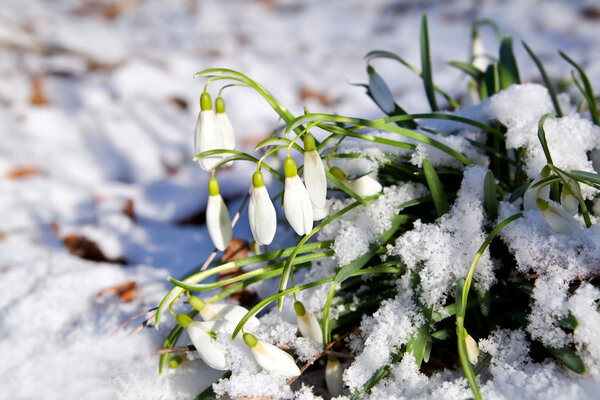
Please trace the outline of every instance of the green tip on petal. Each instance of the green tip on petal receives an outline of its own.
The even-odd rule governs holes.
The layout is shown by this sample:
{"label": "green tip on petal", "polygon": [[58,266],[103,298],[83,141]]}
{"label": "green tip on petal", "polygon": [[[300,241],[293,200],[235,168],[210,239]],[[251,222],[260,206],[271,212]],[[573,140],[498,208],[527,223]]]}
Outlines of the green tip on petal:
{"label": "green tip on petal", "polygon": [[219,186],[218,182],[215,178],[211,178],[209,181],[208,185],[209,195],[211,196],[215,196],[219,195]]}
{"label": "green tip on petal", "polygon": [[306,133],[304,137],[304,151],[306,152],[310,152],[316,150],[316,146],[314,138],[310,133]]}
{"label": "green tip on petal", "polygon": [[210,110],[212,109],[211,99],[210,95],[206,92],[203,92],[200,98],[201,111]]}
{"label": "green tip on petal", "polygon": [[200,311],[204,308],[205,304],[205,302],[201,299],[195,296],[190,296],[189,299],[189,303],[192,307],[198,311]]}
{"label": "green tip on petal", "polygon": [[536,204],[537,206],[542,212],[548,209],[550,206],[548,202],[540,198],[537,198],[536,200]]}
{"label": "green tip on petal", "polygon": [[252,179],[252,183],[255,188],[258,188],[264,186],[264,182],[263,175],[260,171],[257,171],[253,174]]}
{"label": "green tip on petal", "polygon": [[179,355],[175,355],[171,357],[170,357],[167,362],[168,366],[173,369],[178,367],[181,363],[182,361],[182,357]]}
{"label": "green tip on petal", "polygon": [[286,177],[293,177],[297,175],[297,169],[295,161],[290,157],[287,157],[284,162],[284,172]]}
{"label": "green tip on petal", "polygon": [[176,319],[179,324],[184,328],[187,328],[188,326],[192,321],[192,320],[188,315],[184,314],[177,314]]}
{"label": "green tip on petal", "polygon": [[249,333],[244,333],[243,338],[244,342],[251,348],[252,348],[256,345],[258,341],[255,336]]}
{"label": "green tip on petal", "polygon": [[304,306],[300,301],[296,301],[294,304],[294,309],[297,315],[299,316],[303,316],[306,314],[306,310]]}
{"label": "green tip on petal", "polygon": [[342,180],[347,178],[346,174],[340,168],[336,167],[333,167],[329,170],[331,174],[337,178],[337,179]]}
{"label": "green tip on petal", "polygon": [[225,113],[225,103],[222,97],[217,97],[217,98],[215,102],[216,113]]}

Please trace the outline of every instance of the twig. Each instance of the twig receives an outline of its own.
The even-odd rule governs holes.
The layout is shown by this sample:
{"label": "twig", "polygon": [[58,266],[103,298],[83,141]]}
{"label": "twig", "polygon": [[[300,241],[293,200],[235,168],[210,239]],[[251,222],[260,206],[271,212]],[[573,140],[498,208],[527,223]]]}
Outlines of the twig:
{"label": "twig", "polygon": [[[157,310],[158,307],[154,307],[150,309],[142,312],[130,318],[119,326],[109,334],[106,338],[107,339],[111,337],[124,327],[134,320],[144,315],[152,312],[156,310]],[[149,317],[145,322],[146,322],[153,317]]]}
{"label": "twig", "polygon": [[354,356],[348,353],[344,353],[331,351],[324,351],[325,355],[332,356],[337,358],[348,359],[353,359],[354,357]]}
{"label": "twig", "polygon": [[154,356],[155,355],[159,355],[173,353],[181,353],[195,351],[196,347],[193,345],[185,345],[187,346],[182,346],[167,348],[158,349],[153,351]]}

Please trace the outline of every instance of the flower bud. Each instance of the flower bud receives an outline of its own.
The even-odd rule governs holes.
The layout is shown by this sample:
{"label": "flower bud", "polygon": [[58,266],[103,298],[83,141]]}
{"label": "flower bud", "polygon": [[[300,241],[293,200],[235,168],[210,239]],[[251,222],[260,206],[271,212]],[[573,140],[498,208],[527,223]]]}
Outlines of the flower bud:
{"label": "flower bud", "polygon": [[469,361],[474,365],[477,363],[477,360],[480,353],[477,343],[469,334],[466,334],[465,341],[466,348]]}
{"label": "flower bud", "polygon": [[537,205],[550,227],[561,234],[570,235],[574,233],[582,227],[579,224],[568,211],[561,206],[553,202],[551,202],[538,198],[537,201]]}
{"label": "flower bud", "polygon": [[[247,309],[241,306],[233,304],[217,303],[207,303],[195,296],[189,296],[189,302],[192,307],[198,311],[203,320],[208,321],[221,320],[225,320],[235,324],[238,324],[241,319],[248,313]],[[249,327],[255,327],[259,325],[259,321],[256,317],[252,316],[246,324]]]}
{"label": "flower bud", "polygon": [[305,136],[304,167],[304,181],[310,198],[312,203],[315,208],[322,208],[325,206],[327,190],[327,183],[326,176],[322,160],[317,150],[316,152],[314,138],[308,132]]}
{"label": "flower bud", "polygon": [[260,171],[256,171],[253,176],[253,187],[251,193],[248,209],[249,224],[255,241],[260,245],[267,245],[271,243],[275,235],[277,226],[277,220],[276,211],[268,192],[264,185],[262,173]]}
{"label": "flower bud", "polygon": [[229,369],[229,364],[224,353],[217,344],[215,340],[209,332],[213,331],[214,327],[212,324],[210,328],[197,321],[193,321],[190,317],[184,314],[177,314],[177,320],[186,330],[199,355],[208,366],[214,369],[221,370],[225,370]]}
{"label": "flower bud", "polygon": [[577,198],[577,195],[581,197],[581,192],[579,186],[577,182],[573,180],[568,180],[566,184],[564,184],[561,192],[560,203],[571,216],[575,215],[579,210],[579,202]]}
{"label": "flower bud", "polygon": [[206,221],[209,234],[213,243],[218,250],[223,251],[228,247],[232,237],[232,229],[230,215],[222,197],[219,192],[219,188],[217,180],[214,178],[209,179],[209,195],[206,212]]}
{"label": "flower bud", "polygon": [[[212,107],[209,93],[204,92],[201,96],[201,109],[196,126],[194,141],[194,146],[196,154],[211,150],[220,149],[224,147],[223,138],[214,112]],[[207,171],[211,171],[224,157],[219,154],[201,158],[198,160],[200,167]]]}
{"label": "flower bud", "polygon": [[378,181],[368,174],[360,177],[354,180],[347,180],[341,181],[348,187],[357,194],[362,197],[366,197],[380,193],[383,189],[382,185]]}
{"label": "flower bud", "polygon": [[536,203],[536,199],[541,198],[548,201],[550,194],[550,186],[546,185],[533,188],[534,185],[543,179],[549,177],[551,173],[551,169],[549,166],[545,166],[540,173],[531,183],[525,193],[523,197],[523,208],[525,211],[537,208]]}
{"label": "flower bud", "polygon": [[295,362],[293,357],[284,351],[273,345],[257,339],[255,336],[249,333],[244,333],[243,338],[245,343],[249,346],[256,361],[263,369],[274,374],[288,377],[297,376],[301,373]]}
{"label": "flower bud", "polygon": [[284,161],[285,183],[283,206],[284,212],[289,223],[298,235],[302,236],[310,232],[313,226],[313,220],[312,203],[309,195],[304,185],[298,176],[295,163],[292,158],[288,157]]}
{"label": "flower bud", "polygon": [[304,306],[301,302],[297,301],[294,303],[294,307],[296,314],[297,324],[299,329],[302,336],[309,339],[322,345],[323,344],[322,331],[318,321],[313,313],[307,312]]}
{"label": "flower bud", "polygon": [[339,360],[335,357],[330,356],[328,359],[325,370],[325,379],[327,388],[333,397],[338,396],[342,393],[344,387],[343,378],[343,369],[341,364]]}
{"label": "flower bud", "polygon": [[225,111],[225,105],[224,101],[221,97],[217,97],[215,102],[216,114],[216,120],[222,136],[222,148],[231,150],[235,149],[235,136],[233,127],[229,118]]}

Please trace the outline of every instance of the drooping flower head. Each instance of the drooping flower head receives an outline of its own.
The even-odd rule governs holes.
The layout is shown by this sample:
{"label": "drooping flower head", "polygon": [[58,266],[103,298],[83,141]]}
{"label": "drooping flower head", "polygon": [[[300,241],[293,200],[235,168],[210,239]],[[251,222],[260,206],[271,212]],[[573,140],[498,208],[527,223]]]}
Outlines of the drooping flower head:
{"label": "drooping flower head", "polygon": [[257,363],[265,370],[275,374],[288,377],[297,376],[301,373],[295,362],[294,358],[286,352],[271,344],[257,339],[255,336],[249,333],[244,333],[243,338],[246,345],[250,348]]}
{"label": "drooping flower head", "polygon": [[[237,325],[244,316],[248,313],[247,309],[241,306],[233,304],[215,303],[208,303],[195,296],[189,296],[189,304],[198,311],[203,320],[208,321],[221,320],[225,320]],[[251,328],[255,327],[259,325],[259,321],[256,317],[252,316],[245,325]]]}
{"label": "drooping flower head", "polygon": [[272,202],[265,186],[263,176],[260,171],[256,171],[253,175],[252,179],[253,185],[249,203],[248,214],[250,227],[255,241],[261,245],[267,245],[271,243],[275,235],[277,224],[277,220],[275,208]]}
{"label": "drooping flower head", "polygon": [[229,118],[225,110],[225,103],[222,97],[218,97],[215,101],[216,116],[216,120],[222,136],[222,148],[231,150],[235,149],[235,136],[233,127]]}
{"label": "drooping flower head", "polygon": [[[196,154],[211,150],[224,148],[223,136],[219,127],[215,113],[212,108],[210,95],[206,92],[203,92],[200,99],[201,109],[196,126],[194,141],[194,145]],[[223,158],[220,154],[201,158],[198,161],[201,168],[207,171],[211,171]]]}
{"label": "drooping flower head", "polygon": [[358,178],[350,181],[344,171],[337,167],[332,167],[329,171],[345,185],[357,194],[362,197],[367,197],[379,193],[383,190],[383,186],[374,178],[370,174],[364,175]]}
{"label": "drooping flower head", "polygon": [[548,200],[550,195],[550,186],[548,185],[532,187],[542,180],[550,176],[551,174],[551,168],[547,165],[542,169],[540,173],[531,183],[527,189],[523,197],[523,207],[525,211],[537,208],[536,201],[539,198],[546,200]]}
{"label": "drooping flower head", "polygon": [[182,327],[186,329],[191,340],[203,361],[211,368],[219,370],[225,370],[229,369],[229,363],[224,353],[217,344],[213,336],[209,333],[212,329],[208,328],[198,321],[193,321],[187,314],[176,314],[177,321]]}
{"label": "drooping flower head", "polygon": [[313,313],[307,311],[302,303],[297,300],[294,304],[294,309],[296,314],[297,324],[301,334],[306,338],[310,339],[316,343],[323,344],[322,330],[316,318]]}
{"label": "drooping flower head", "polygon": [[283,206],[284,212],[289,223],[298,235],[304,235],[310,232],[313,226],[313,220],[312,203],[309,195],[304,185],[298,176],[296,164],[291,157],[287,157],[284,162],[285,184],[285,188],[283,202]]}
{"label": "drooping flower head", "polygon": [[541,211],[546,221],[550,226],[551,228],[560,233],[566,235],[570,235],[581,229],[581,227],[571,214],[560,205],[556,203],[539,198],[537,200],[537,206]]}
{"label": "drooping flower head", "polygon": [[342,393],[344,387],[343,378],[343,368],[338,358],[329,355],[325,370],[325,379],[327,388],[333,397],[338,396]]}
{"label": "drooping flower head", "polygon": [[223,251],[228,247],[232,237],[232,231],[230,215],[222,197],[219,192],[219,186],[217,181],[215,178],[211,178],[208,185],[209,195],[206,212],[206,221],[209,234],[213,243],[218,250]]}
{"label": "drooping flower head", "polygon": [[321,209],[325,208],[327,189],[327,183],[326,176],[322,160],[318,152],[317,153],[314,137],[309,133],[304,134],[304,182],[305,184],[314,208]]}

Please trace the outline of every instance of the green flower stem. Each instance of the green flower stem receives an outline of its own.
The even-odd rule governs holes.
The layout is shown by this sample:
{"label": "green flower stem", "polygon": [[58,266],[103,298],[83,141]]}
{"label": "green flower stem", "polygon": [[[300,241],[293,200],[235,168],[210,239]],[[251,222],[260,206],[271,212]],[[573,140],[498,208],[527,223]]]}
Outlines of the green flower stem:
{"label": "green flower stem", "polygon": [[[241,160],[250,161],[258,165],[260,160],[243,152],[238,151],[234,150],[224,149],[215,149],[202,152],[198,154],[194,157],[194,161],[209,156],[217,154],[232,154],[235,156],[224,159],[213,168],[216,169],[222,165],[227,163],[233,160]],[[259,165],[265,168],[269,172],[276,178],[282,182],[284,182],[284,177],[279,172],[263,162]]]}

